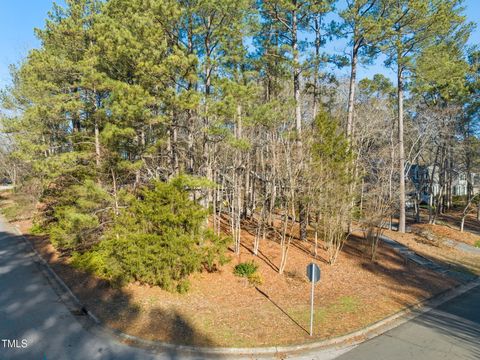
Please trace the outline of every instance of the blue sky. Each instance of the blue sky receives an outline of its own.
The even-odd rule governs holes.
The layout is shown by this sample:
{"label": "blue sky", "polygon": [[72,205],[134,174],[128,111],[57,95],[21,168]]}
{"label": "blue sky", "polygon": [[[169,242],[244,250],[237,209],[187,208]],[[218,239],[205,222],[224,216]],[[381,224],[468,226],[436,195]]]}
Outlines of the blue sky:
{"label": "blue sky", "polygon": [[[17,63],[28,54],[29,49],[39,46],[39,42],[35,37],[33,29],[37,27],[43,27],[44,21],[54,1],[50,0],[0,0],[0,88],[9,82],[9,72],[8,68],[9,64]],[[480,23],[480,0],[466,0],[465,3],[467,19],[476,23],[477,27],[470,40],[470,44],[480,44],[480,30],[478,27]],[[379,60],[375,65],[367,67],[363,66],[359,69],[359,77],[362,78],[367,76],[371,77],[374,73],[384,73],[389,76],[389,71],[385,69]],[[344,43],[338,41],[328,46],[327,50],[331,51],[344,52]],[[347,68],[338,72],[340,74],[348,74]]]}

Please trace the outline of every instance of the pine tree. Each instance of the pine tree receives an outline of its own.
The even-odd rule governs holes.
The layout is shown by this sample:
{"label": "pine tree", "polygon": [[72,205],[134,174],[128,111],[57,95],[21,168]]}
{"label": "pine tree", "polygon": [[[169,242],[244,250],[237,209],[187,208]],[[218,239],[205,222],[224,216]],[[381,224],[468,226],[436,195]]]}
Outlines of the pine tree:
{"label": "pine tree", "polygon": [[155,182],[141,190],[140,196],[132,200],[127,209],[123,210],[115,224],[104,236],[101,242],[90,251],[74,254],[74,265],[87,269],[118,284],[135,281],[159,286],[170,291],[184,292],[188,290],[188,275],[203,268],[211,271],[227,260],[223,255],[226,245],[226,238],[219,238],[210,230],[203,229],[204,220],[207,213],[202,207],[189,199],[189,191],[193,188],[207,185],[200,179],[182,176],[172,179],[168,182]]}
{"label": "pine tree", "polygon": [[347,2],[347,8],[339,14],[343,20],[342,28],[346,35],[350,37],[351,50],[349,88],[346,130],[347,137],[351,139],[354,127],[354,111],[357,68],[360,56],[365,54],[364,58],[369,62],[373,61],[377,51],[377,47],[386,36],[386,28],[388,25],[388,3],[375,0],[357,0]]}
{"label": "pine tree", "polygon": [[386,65],[395,65],[397,77],[398,136],[399,156],[398,170],[399,174],[399,207],[400,211],[399,226],[399,232],[405,232],[406,215],[405,210],[405,161],[404,138],[404,99],[405,77],[411,72],[415,57],[426,47],[448,35],[451,31],[464,22],[464,18],[461,14],[461,0],[451,1],[442,0],[402,1],[394,1],[386,0],[390,15],[391,26],[383,46],[383,50],[387,56]]}

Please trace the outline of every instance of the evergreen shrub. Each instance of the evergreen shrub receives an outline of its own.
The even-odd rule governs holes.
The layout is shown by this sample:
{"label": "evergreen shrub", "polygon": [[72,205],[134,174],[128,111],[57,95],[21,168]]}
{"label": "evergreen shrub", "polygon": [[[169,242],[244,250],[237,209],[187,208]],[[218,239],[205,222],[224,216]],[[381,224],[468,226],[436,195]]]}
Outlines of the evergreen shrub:
{"label": "evergreen shrub", "polygon": [[255,273],[258,269],[258,265],[252,260],[252,261],[245,262],[237,264],[234,268],[234,274],[241,277],[248,277]]}
{"label": "evergreen shrub", "polygon": [[226,262],[225,252],[227,245],[227,238],[220,238],[206,227],[207,211],[191,199],[189,189],[200,186],[199,179],[181,176],[167,182],[155,182],[149,187],[142,189],[138,197],[132,200],[128,207],[121,212],[114,222],[113,226],[104,235],[101,242],[85,253],[76,252],[73,256],[73,265],[88,270],[119,285],[134,281],[159,286],[170,291],[184,292],[188,290],[188,276],[194,272],[204,270],[213,271],[217,266]]}

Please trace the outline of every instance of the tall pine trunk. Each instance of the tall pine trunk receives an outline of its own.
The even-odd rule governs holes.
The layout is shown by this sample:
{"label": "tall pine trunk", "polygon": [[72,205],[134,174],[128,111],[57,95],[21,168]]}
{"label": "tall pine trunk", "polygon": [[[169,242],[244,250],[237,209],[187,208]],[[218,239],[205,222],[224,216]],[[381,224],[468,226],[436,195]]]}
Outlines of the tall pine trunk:
{"label": "tall pine trunk", "polygon": [[397,71],[397,77],[398,87],[397,91],[398,109],[398,128],[399,164],[398,162],[399,170],[399,202],[400,212],[398,230],[401,233],[405,233],[406,216],[405,207],[405,166],[404,143],[404,130],[403,97],[403,67],[399,63]]}
{"label": "tall pine trunk", "polygon": [[[294,68],[293,69],[293,85],[295,109],[295,119],[297,159],[300,163],[300,171],[303,172],[303,154],[302,131],[301,97],[300,80],[300,75],[301,71],[299,62],[298,37],[298,15],[296,10],[292,10],[292,47]],[[300,225],[299,236],[301,240],[305,240],[307,236],[307,229],[306,206],[303,198],[303,194],[298,195],[299,217],[299,221]]]}
{"label": "tall pine trunk", "polygon": [[350,143],[353,135],[353,131],[354,123],[353,125],[354,115],[354,109],[355,93],[356,79],[358,59],[358,54],[360,43],[360,39],[354,39],[354,45],[352,50],[351,67],[351,71],[349,83],[349,94],[348,103],[347,118],[346,131],[347,139]]}

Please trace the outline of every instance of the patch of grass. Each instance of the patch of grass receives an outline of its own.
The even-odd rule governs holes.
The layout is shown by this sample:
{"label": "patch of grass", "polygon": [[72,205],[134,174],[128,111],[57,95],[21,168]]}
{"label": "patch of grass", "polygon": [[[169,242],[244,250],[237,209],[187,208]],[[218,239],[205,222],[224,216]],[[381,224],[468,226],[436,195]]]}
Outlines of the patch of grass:
{"label": "patch of grass", "polygon": [[2,213],[7,219],[7,220],[11,221],[18,217],[18,216],[21,212],[21,208],[16,204],[9,204],[2,209]]}
{"label": "patch of grass", "polygon": [[474,245],[475,247],[480,248],[480,240],[477,240]]}
{"label": "patch of grass", "polygon": [[247,278],[250,285],[254,286],[258,286],[263,284],[263,279],[259,273],[257,272],[258,268],[258,264],[256,264],[253,260],[246,262],[240,263],[235,266],[233,271],[236,276],[243,277]]}
{"label": "patch of grass", "polygon": [[447,226],[447,228],[450,224],[448,222],[438,219],[436,221],[437,226],[438,225]]}
{"label": "patch of grass", "polygon": [[465,205],[467,201],[467,196],[453,196],[452,199],[453,206],[465,206]]}
{"label": "patch of grass", "polygon": [[[353,313],[360,307],[360,301],[356,298],[352,296],[342,296],[334,303],[327,306],[314,307],[314,323],[321,324],[333,318],[337,318],[343,314]],[[310,321],[310,306],[304,304],[303,306],[294,308],[287,311],[292,318],[303,324],[308,324]]]}
{"label": "patch of grass", "polygon": [[350,313],[356,311],[359,305],[359,303],[357,299],[353,297],[349,296],[344,296],[339,299],[337,307],[341,313]]}
{"label": "patch of grass", "polygon": [[[287,312],[293,319],[304,325],[309,324],[310,320],[310,305],[305,305],[289,309]],[[329,307],[314,307],[314,323],[319,324],[324,323],[327,319],[329,312]]]}
{"label": "patch of grass", "polygon": [[27,219],[31,217],[35,210],[36,201],[30,196],[23,194],[18,193],[14,194],[12,193],[7,196],[2,195],[2,204],[1,211],[8,221],[14,221],[18,220]]}
{"label": "patch of grass", "polygon": [[2,212],[5,217],[10,221],[21,220],[30,217],[31,212],[33,212],[33,209],[29,206],[27,204],[23,204],[13,203],[14,204],[10,204],[2,209]]}
{"label": "patch of grass", "polygon": [[148,297],[147,302],[150,306],[152,306],[156,304],[158,300],[157,297],[153,296],[149,296],[151,297]]}
{"label": "patch of grass", "polygon": [[212,338],[210,339],[214,342],[218,341],[223,344],[231,344],[231,346],[240,347],[252,347],[256,345],[254,341],[249,340],[239,336],[232,327],[224,323],[220,320],[213,314],[209,313],[209,314],[200,315],[193,320],[195,327],[200,333],[209,334]]}
{"label": "patch of grass", "polygon": [[46,234],[46,230],[42,225],[38,223],[34,223],[30,229],[30,231],[29,229],[30,234],[35,235],[44,235]]}
{"label": "patch of grass", "polygon": [[216,333],[217,333],[219,338],[225,343],[230,344],[234,344],[231,346],[242,347],[251,347],[255,345],[256,344],[252,341],[248,339],[244,339],[239,337],[237,333],[229,327],[224,325],[218,326],[217,324]]}

